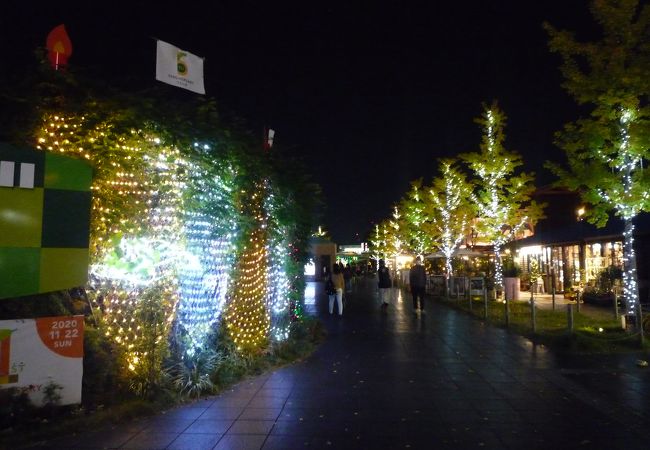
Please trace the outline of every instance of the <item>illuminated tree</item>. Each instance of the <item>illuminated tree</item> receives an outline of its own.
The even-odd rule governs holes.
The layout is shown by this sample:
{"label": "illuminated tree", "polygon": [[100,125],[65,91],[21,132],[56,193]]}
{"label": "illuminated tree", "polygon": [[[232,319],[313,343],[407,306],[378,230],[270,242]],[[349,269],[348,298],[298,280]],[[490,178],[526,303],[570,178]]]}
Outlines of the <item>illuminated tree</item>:
{"label": "illuminated tree", "polygon": [[639,307],[636,262],[634,247],[634,219],[641,211],[650,211],[650,174],[648,167],[650,140],[650,76],[650,45],[650,6],[641,4],[636,0],[596,0],[591,3],[591,13],[602,29],[602,39],[592,42],[578,42],[569,32],[557,30],[547,23],[545,27],[550,36],[550,49],[562,57],[561,70],[565,78],[563,86],[579,104],[589,108],[589,114],[564,126],[564,130],[558,133],[556,142],[566,153],[568,167],[552,164],[548,165],[560,178],[558,183],[580,192],[583,200],[591,206],[587,213],[587,221],[603,227],[607,222],[611,211],[624,220],[624,297],[628,314],[634,315]]}
{"label": "illuminated tree", "polygon": [[375,226],[375,231],[370,240],[370,249],[373,255],[373,258],[377,260],[382,259],[386,260],[387,259],[396,256],[398,248],[397,244],[402,242],[395,233],[395,229],[392,224],[390,219],[385,219]]}
{"label": "illuminated tree", "polygon": [[535,188],[533,174],[517,173],[517,168],[523,164],[521,156],[517,153],[505,150],[503,144],[505,139],[504,130],[506,118],[495,102],[491,107],[484,107],[484,114],[475,121],[483,127],[483,135],[479,152],[466,154],[459,156],[466,162],[473,173],[475,190],[470,198],[477,209],[477,228],[480,235],[492,244],[495,255],[495,285],[502,288],[501,248],[507,242],[515,238],[527,224],[534,225],[542,215],[542,207],[530,199]]}
{"label": "illuminated tree", "polygon": [[405,239],[405,244],[408,249],[417,255],[422,255],[431,249],[431,240],[425,229],[425,225],[429,218],[426,211],[426,191],[422,186],[422,179],[411,182],[411,188],[407,194],[400,203],[399,209],[403,211],[403,217],[402,226]]}
{"label": "illuminated tree", "polygon": [[390,256],[396,256],[402,253],[405,249],[407,238],[405,234],[406,230],[404,216],[399,207],[395,204],[391,217],[388,221],[387,233],[385,234],[386,238],[387,246]]}
{"label": "illuminated tree", "polygon": [[473,211],[469,200],[472,193],[471,185],[467,181],[464,174],[456,167],[455,161],[448,159],[442,159],[439,164],[440,176],[433,181],[433,185],[429,190],[426,205],[426,216],[430,218],[425,224],[425,229],[429,239],[433,242],[433,246],[444,254],[445,258],[448,278],[452,273],[451,259],[468,232],[469,222],[473,216]]}
{"label": "illuminated tree", "polygon": [[385,244],[383,240],[382,224],[376,224],[374,230],[371,234],[369,238],[369,249],[371,253],[371,258],[378,262],[381,259],[385,259],[385,253],[384,248]]}

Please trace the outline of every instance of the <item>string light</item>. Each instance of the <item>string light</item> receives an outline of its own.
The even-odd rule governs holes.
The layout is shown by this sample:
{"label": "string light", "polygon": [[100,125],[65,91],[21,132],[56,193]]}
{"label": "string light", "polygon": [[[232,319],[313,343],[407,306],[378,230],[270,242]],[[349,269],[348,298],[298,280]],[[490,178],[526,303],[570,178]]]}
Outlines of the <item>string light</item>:
{"label": "string light", "polygon": [[503,148],[505,118],[499,109],[495,107],[486,109],[484,117],[481,122],[485,128],[480,153],[464,155],[470,166],[481,181],[481,190],[470,197],[478,212],[477,228],[492,244],[495,255],[495,285],[499,288],[503,288],[503,282],[501,250],[504,244],[515,238],[525,225],[541,214],[537,205],[528,203],[530,193],[534,187],[530,182],[533,178],[524,174],[516,176],[512,173],[521,163],[521,158],[517,154],[506,152]]}
{"label": "string light", "polygon": [[[135,372],[148,354],[141,346],[143,325],[140,321],[143,300],[153,292],[159,293],[158,306],[162,312],[157,323],[147,323],[167,337],[175,323],[177,332],[184,336],[185,351],[190,357],[206,345],[207,334],[223,319],[229,325],[239,347],[245,349],[262,346],[271,332],[274,340],[287,339],[289,331],[289,317],[299,309],[290,310],[291,283],[287,276],[289,230],[280,230],[277,222],[267,231],[270,216],[262,206],[253,213],[258,223],[236,260],[242,213],[235,205],[238,192],[236,167],[202,156],[212,148],[210,144],[197,142],[190,148],[198,153],[189,157],[160,137],[135,128],[126,133],[117,133],[109,119],[90,126],[85,116],[47,115],[36,137],[38,149],[69,154],[89,160],[95,170],[92,184],[90,296],[104,308],[105,333],[126,351],[127,368]],[[261,205],[266,196],[268,211],[278,209],[269,184],[265,183],[254,195],[256,205]]]}
{"label": "string light", "polygon": [[438,237],[435,244],[445,256],[446,272],[448,277],[454,275],[451,263],[451,258],[458,248],[466,234],[468,227],[468,215],[466,202],[471,194],[470,188],[461,174],[453,165],[452,161],[444,159],[441,163],[441,178],[434,180],[434,188],[429,190],[430,197],[432,201],[433,211],[430,217],[430,225],[434,230],[430,235]]}

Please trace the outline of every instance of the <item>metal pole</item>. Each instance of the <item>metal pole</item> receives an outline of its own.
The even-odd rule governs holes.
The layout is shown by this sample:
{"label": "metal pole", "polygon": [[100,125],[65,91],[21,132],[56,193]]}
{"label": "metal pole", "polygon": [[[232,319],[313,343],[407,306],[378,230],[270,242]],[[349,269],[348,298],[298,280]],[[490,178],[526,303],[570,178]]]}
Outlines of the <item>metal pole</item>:
{"label": "metal pole", "polygon": [[535,335],[536,333],[536,309],[534,297],[531,301],[532,330]]}
{"label": "metal pole", "polygon": [[555,296],[556,292],[555,283],[555,272],[553,269],[551,275],[552,280],[551,282],[552,306],[552,310],[555,311],[556,307],[556,301]]}
{"label": "metal pole", "polygon": [[509,327],[510,317],[509,305],[509,301],[508,296],[505,296],[504,294],[505,302],[505,319],[506,327]]}
{"label": "metal pole", "polygon": [[484,306],[484,317],[487,321],[488,317],[488,300],[487,285],[486,280],[484,277],[483,286]]}
{"label": "metal pole", "polygon": [[619,318],[618,301],[618,297],[617,292],[618,291],[614,290],[614,305],[615,319],[617,319]]}
{"label": "metal pole", "polygon": [[644,335],[643,322],[642,311],[641,302],[637,301],[637,305],[638,313],[637,318],[638,316],[638,325],[640,337],[640,344],[642,348],[644,344]]}
{"label": "metal pole", "polygon": [[574,330],[574,320],[573,309],[572,304],[567,304],[567,312],[568,328],[569,334],[573,334]]}

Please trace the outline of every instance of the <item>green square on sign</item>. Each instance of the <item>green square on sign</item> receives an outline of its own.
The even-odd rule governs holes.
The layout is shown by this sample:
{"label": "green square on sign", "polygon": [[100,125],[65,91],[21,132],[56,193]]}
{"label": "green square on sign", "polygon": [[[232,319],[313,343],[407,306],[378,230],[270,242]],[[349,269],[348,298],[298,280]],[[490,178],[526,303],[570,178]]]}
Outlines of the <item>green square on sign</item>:
{"label": "green square on sign", "polygon": [[58,248],[65,247],[87,248],[89,246],[91,194],[89,191],[81,191],[50,189],[46,189],[43,202],[43,212],[42,247]]}
{"label": "green square on sign", "polygon": [[83,286],[87,283],[88,275],[89,253],[89,249],[61,248],[41,248],[41,255],[40,278],[40,292],[49,292]]}
{"label": "green square on sign", "polygon": [[41,247],[43,197],[43,188],[27,189],[0,187],[0,247]]}
{"label": "green square on sign", "polygon": [[45,167],[44,184],[45,188],[68,190],[89,191],[92,180],[92,170],[90,166],[83,161],[64,156],[51,153],[47,153],[45,159]]}
{"label": "green square on sign", "polygon": [[26,295],[35,294],[39,292],[39,281],[40,249],[36,248],[12,248],[0,247],[0,298],[5,298],[18,297]]}

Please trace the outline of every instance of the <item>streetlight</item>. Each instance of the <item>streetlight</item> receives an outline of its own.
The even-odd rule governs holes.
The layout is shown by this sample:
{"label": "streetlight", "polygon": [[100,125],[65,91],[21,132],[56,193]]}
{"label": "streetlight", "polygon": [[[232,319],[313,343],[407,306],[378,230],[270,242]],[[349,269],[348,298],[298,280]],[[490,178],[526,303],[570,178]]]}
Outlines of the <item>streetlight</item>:
{"label": "streetlight", "polygon": [[[580,238],[581,242],[579,251],[580,265],[581,269],[585,267],[585,249],[584,242],[583,227],[582,223],[585,212],[585,206],[580,206],[576,211],[577,216],[577,220],[580,224],[579,226]],[[579,286],[576,298],[576,303],[578,312],[580,312],[580,303],[582,295],[584,278],[581,272]]]}

